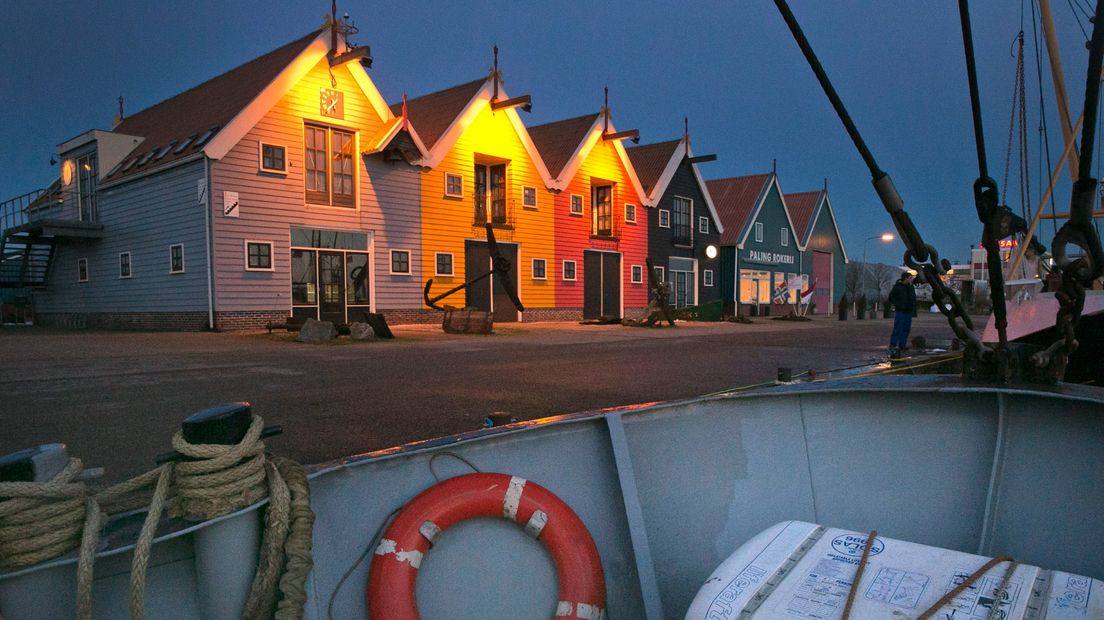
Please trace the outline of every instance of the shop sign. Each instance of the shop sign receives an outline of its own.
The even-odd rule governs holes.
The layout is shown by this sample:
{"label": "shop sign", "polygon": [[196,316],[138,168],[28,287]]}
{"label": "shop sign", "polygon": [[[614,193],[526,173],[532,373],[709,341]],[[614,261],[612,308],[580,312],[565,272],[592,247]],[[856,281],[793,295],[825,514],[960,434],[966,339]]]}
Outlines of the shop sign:
{"label": "shop sign", "polygon": [[773,265],[778,265],[782,264],[791,265],[795,264],[795,259],[794,255],[777,253],[765,251],[750,250],[748,256],[747,261]]}

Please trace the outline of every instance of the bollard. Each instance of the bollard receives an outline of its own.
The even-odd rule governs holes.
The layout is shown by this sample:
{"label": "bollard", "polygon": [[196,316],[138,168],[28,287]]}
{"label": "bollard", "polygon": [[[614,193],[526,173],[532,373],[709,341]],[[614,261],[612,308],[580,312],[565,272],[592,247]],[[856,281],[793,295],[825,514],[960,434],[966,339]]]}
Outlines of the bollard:
{"label": "bollard", "polygon": [[777,371],[777,381],[783,383],[788,383],[792,382],[792,369],[788,367],[779,367]]}

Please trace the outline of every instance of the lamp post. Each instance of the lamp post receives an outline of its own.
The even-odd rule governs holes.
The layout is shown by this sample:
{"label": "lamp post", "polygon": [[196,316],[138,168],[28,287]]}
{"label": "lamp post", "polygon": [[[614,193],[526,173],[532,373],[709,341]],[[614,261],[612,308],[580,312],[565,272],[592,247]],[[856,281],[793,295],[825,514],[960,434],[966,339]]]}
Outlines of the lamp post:
{"label": "lamp post", "polygon": [[892,242],[896,237],[891,233],[882,233],[884,234],[869,237],[864,241],[863,256],[863,267],[860,276],[860,280],[861,296],[864,302],[864,304],[866,299],[865,276],[867,270],[866,253],[868,243],[870,240],[879,239],[884,242]]}

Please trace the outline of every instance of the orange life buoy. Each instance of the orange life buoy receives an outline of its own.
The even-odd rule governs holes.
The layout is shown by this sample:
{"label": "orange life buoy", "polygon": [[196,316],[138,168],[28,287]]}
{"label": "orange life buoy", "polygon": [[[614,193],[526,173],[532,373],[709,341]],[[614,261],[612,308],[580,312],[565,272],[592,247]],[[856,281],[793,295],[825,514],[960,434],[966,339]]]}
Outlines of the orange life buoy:
{"label": "orange life buoy", "polygon": [[605,619],[605,593],[604,576],[598,551],[586,527],[571,508],[547,489],[521,478],[499,473],[476,473],[448,479],[422,492],[403,508],[386,531],[377,548],[370,568],[367,591],[368,617],[375,620],[415,620],[419,617],[416,605],[415,580],[422,558],[438,535],[456,523],[473,517],[503,517],[523,525],[528,533],[544,543],[552,556],[559,576],[559,602],[554,616],[600,620]]}

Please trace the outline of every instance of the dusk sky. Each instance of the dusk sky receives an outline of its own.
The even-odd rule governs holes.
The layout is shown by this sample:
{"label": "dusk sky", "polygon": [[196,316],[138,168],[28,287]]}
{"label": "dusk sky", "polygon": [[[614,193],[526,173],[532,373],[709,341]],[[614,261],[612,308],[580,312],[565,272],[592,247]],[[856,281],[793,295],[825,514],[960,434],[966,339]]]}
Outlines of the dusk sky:
{"label": "dusk sky", "polygon": [[[703,2],[604,1],[600,2],[338,2],[338,14],[347,12],[362,32],[351,40],[371,46],[375,63],[369,74],[388,101],[417,96],[482,77],[491,66],[491,46],[498,44],[507,93],[533,95],[533,113],[522,118],[530,126],[598,111],[606,84],[617,129],[640,128],[642,144],[679,137],[687,115],[696,154],[717,153],[718,161],[701,165],[707,179],[769,172],[774,159],[784,193],[818,190],[826,179],[850,259],[861,260],[865,240],[893,228],[871,185],[869,175],[771,1]],[[0,201],[49,184],[59,171],[48,163],[58,144],[91,129],[110,129],[120,94],[133,114],[318,28],[331,7],[328,0],[161,3],[129,0],[42,2],[4,1],[5,36],[0,39],[0,66],[4,95],[0,113]],[[791,0],[792,8],[882,169],[891,174],[918,229],[945,257],[963,262],[981,237],[970,188],[978,176],[957,2]],[[974,2],[973,24],[990,170],[1002,189],[1015,73],[1014,39],[1021,26],[1020,2]],[[1074,118],[1082,106],[1087,60],[1088,0],[1053,3]],[[1029,2],[1024,3],[1032,210],[1049,176],[1039,148],[1039,96]],[[1048,67],[1044,67],[1044,93],[1053,162],[1063,150]],[[900,264],[903,244],[867,243],[868,260]],[[1007,203],[1020,212],[1018,159],[1012,160]],[[1069,210],[1068,180],[1056,191],[1057,211]],[[1045,221],[1041,238],[1049,245],[1053,228]]]}

